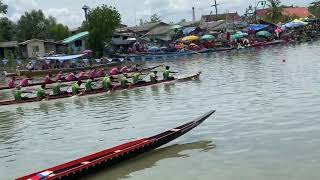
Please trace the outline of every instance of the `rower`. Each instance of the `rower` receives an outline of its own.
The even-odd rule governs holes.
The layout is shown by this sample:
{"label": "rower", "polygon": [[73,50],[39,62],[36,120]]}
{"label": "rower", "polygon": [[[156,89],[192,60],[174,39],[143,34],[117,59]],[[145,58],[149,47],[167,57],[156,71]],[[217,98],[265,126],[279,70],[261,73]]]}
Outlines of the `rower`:
{"label": "rower", "polygon": [[158,81],[157,71],[155,71],[151,74],[150,75],[150,82],[153,83],[157,83]]}
{"label": "rower", "polygon": [[120,74],[120,68],[118,67],[114,67],[116,68],[112,68],[110,72],[110,75],[116,75]]}
{"label": "rower", "polygon": [[139,69],[140,65],[138,64],[136,64],[131,67],[131,72],[135,72],[140,70]]}
{"label": "rower", "polygon": [[99,69],[101,70],[98,70],[96,75],[98,76],[96,77],[104,77],[106,74],[104,69]]}
{"label": "rower", "polygon": [[46,84],[42,84],[40,88],[37,89],[37,98],[41,100],[42,99],[46,98],[47,94],[45,92]]}
{"label": "rower", "polygon": [[83,80],[87,78],[88,76],[85,71],[83,71],[78,74],[78,78],[79,80]]}
{"label": "rower", "polygon": [[140,72],[136,72],[135,74],[134,72],[133,79],[133,83],[136,84],[140,81],[140,77],[141,73]]}
{"label": "rower", "polygon": [[21,87],[19,84],[16,88],[14,96],[15,97],[15,101],[19,101],[17,102],[24,100],[22,99],[26,99],[26,97],[22,97],[22,92]]}
{"label": "rower", "polygon": [[172,73],[176,73],[178,72],[174,72],[170,71],[170,67],[168,66],[166,66],[166,69],[163,73],[163,79],[166,80],[174,80],[175,78],[169,75]]}
{"label": "rower", "polygon": [[13,76],[8,82],[7,84],[9,88],[14,88],[16,86],[15,81],[15,76]]}
{"label": "rower", "polygon": [[52,75],[50,74],[48,74],[44,79],[44,84],[49,84],[53,82],[51,79]]}
{"label": "rower", "polygon": [[92,83],[93,78],[89,79],[88,79],[85,84],[85,90],[86,92],[91,91],[93,90]]}
{"label": "rower", "polygon": [[94,69],[93,70],[89,72],[89,78],[93,79],[97,77],[97,71],[98,70]]}
{"label": "rower", "polygon": [[80,90],[80,87],[82,83],[81,81],[78,81],[72,85],[72,95],[76,95],[79,94]]}
{"label": "rower", "polygon": [[29,80],[26,76],[26,78],[24,78],[21,80],[19,85],[22,87],[25,87],[29,85]]}
{"label": "rower", "polygon": [[105,90],[112,90],[113,89],[112,80],[113,82],[113,77],[112,76],[108,77],[110,76],[105,76],[107,77],[104,77],[102,81],[102,85]]}
{"label": "rower", "polygon": [[126,66],[125,66],[121,68],[120,73],[125,74],[123,73],[128,73],[129,71],[128,67]]}
{"label": "rower", "polygon": [[53,95],[56,95],[54,96],[59,95],[61,94],[61,80],[58,80],[58,81],[54,87],[53,88]]}
{"label": "rower", "polygon": [[75,75],[75,73],[69,73],[71,74],[67,75],[66,80],[69,81],[73,81],[77,79]]}
{"label": "rower", "polygon": [[129,84],[129,82],[127,78],[127,74],[124,74],[122,78],[121,79],[121,86],[124,88],[128,88]]}
{"label": "rower", "polygon": [[63,79],[62,74],[63,76],[62,71],[60,71],[56,76],[56,81],[62,80]]}

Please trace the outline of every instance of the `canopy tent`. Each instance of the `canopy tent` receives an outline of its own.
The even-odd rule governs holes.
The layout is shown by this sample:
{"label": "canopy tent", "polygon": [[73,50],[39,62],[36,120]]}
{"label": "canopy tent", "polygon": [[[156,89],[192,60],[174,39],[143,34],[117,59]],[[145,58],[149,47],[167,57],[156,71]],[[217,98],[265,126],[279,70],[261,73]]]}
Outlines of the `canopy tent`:
{"label": "canopy tent", "polygon": [[292,28],[301,27],[306,25],[309,23],[296,19],[295,20],[285,24],[282,26],[282,29]]}
{"label": "canopy tent", "polygon": [[248,30],[251,31],[258,31],[263,29],[269,26],[270,25],[260,24],[251,24],[249,25],[248,26]]}
{"label": "canopy tent", "polygon": [[55,56],[47,57],[43,57],[43,59],[50,60],[54,60],[63,61],[76,59],[82,57],[86,55],[87,54],[80,54],[78,55],[61,56]]}
{"label": "canopy tent", "polygon": [[181,39],[181,41],[195,41],[199,40],[199,37],[197,36],[191,35],[193,36],[187,36]]}

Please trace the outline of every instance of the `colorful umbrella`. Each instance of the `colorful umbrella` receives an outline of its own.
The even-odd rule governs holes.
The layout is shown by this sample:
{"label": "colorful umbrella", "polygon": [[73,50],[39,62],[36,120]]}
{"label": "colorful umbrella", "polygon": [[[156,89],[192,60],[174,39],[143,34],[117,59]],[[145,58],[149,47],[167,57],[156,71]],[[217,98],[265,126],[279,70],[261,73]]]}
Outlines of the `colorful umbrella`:
{"label": "colorful umbrella", "polygon": [[199,40],[199,37],[198,36],[190,35],[192,36],[187,36],[181,39],[183,40],[180,41],[190,41],[190,42]]}
{"label": "colorful umbrella", "polygon": [[203,36],[202,35],[201,40],[208,41],[214,40],[216,38],[212,35],[208,34]]}
{"label": "colorful umbrella", "polygon": [[273,35],[269,32],[267,31],[260,31],[255,34],[258,36],[265,37],[269,37]]}
{"label": "colorful umbrella", "polygon": [[230,37],[234,40],[242,38],[243,36],[239,34],[235,34]]}

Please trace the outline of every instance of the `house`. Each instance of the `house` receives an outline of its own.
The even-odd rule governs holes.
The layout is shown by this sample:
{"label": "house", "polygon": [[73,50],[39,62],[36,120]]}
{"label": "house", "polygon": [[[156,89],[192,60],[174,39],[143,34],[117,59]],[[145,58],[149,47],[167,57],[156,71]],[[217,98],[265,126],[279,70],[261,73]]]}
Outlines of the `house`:
{"label": "house", "polygon": [[[33,58],[45,56],[48,54],[53,54],[60,53],[62,52],[57,52],[57,48],[59,46],[61,46],[62,45],[53,41],[42,40],[36,39],[32,39],[18,44],[23,58]],[[59,50],[61,47],[58,48]]]}
{"label": "house", "polygon": [[154,28],[147,33],[146,33],[144,37],[145,37],[153,41],[161,40],[162,41],[170,41],[172,38],[172,34],[173,36],[174,32],[171,28],[171,26],[167,25],[169,26],[159,26]]}
{"label": "house", "polygon": [[[310,12],[307,7],[286,7],[282,9],[282,15],[285,16],[295,17],[302,18],[306,18],[312,16],[313,16]],[[260,9],[256,11],[257,19],[261,19],[265,16],[266,16],[269,10],[270,9]]]}
{"label": "house", "polygon": [[0,42],[0,58],[5,58],[7,52],[11,52],[11,53],[15,54],[15,53],[17,50],[18,46],[18,42],[16,41],[10,41],[8,42]]}
{"label": "house", "polygon": [[201,20],[205,22],[209,22],[223,20],[229,20],[240,21],[241,19],[242,18],[238,15],[237,11],[236,13],[229,13],[214,15],[203,15],[201,19]]}
{"label": "house", "polygon": [[89,33],[90,32],[86,31],[74,35],[63,40],[62,43],[63,44],[67,46],[69,51],[69,54],[78,54],[86,50],[86,48],[85,44],[87,39],[89,35]]}
{"label": "house", "polygon": [[180,25],[185,28],[188,27],[195,27],[199,26],[199,25],[201,21],[187,21],[178,23]]}

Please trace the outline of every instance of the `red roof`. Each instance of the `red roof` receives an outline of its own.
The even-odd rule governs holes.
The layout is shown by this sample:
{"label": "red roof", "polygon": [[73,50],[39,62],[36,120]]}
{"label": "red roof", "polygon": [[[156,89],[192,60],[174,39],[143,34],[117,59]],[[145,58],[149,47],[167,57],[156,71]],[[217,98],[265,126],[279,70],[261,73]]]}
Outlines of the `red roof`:
{"label": "red roof", "polygon": [[308,9],[309,8],[303,7],[296,7],[292,8],[283,8],[283,15],[290,16],[297,16],[301,18],[305,18],[310,16],[311,14]]}

